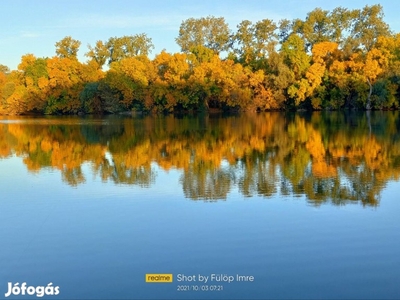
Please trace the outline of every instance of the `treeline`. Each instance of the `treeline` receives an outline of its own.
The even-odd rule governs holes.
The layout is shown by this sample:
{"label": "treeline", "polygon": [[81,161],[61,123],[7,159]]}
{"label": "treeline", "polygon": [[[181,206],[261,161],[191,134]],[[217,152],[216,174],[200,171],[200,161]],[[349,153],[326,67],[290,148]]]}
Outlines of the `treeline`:
{"label": "treeline", "polygon": [[308,13],[305,19],[275,21],[266,19],[254,23],[247,20],[242,21],[233,32],[222,17],[191,18],[182,22],[176,42],[182,48],[180,53],[169,53],[163,51],[150,60],[149,55],[154,47],[151,39],[145,33],[129,36],[113,37],[106,41],[97,41],[96,45],[88,47],[87,62],[83,63],[76,58],[81,45],[80,41],[67,37],[56,43],[56,56],[49,58],[37,58],[32,53],[23,56],[17,70],[11,71],[6,66],[0,66],[0,114],[23,114],[32,112],[50,114],[103,113],[114,113],[128,111],[166,112],[216,109],[221,110],[249,110],[256,111],[305,109],[309,110],[336,109],[398,109],[400,88],[400,34],[393,33],[383,19],[383,8],[380,4],[352,10],[340,7],[328,12],[318,8]]}

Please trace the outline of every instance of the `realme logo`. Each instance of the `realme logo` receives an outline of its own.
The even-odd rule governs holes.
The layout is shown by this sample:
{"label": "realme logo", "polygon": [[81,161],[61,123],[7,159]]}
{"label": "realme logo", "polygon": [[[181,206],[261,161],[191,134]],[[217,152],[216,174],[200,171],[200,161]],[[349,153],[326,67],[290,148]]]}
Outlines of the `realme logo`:
{"label": "realme logo", "polygon": [[145,277],[146,282],[149,283],[172,283],[173,281],[173,274],[146,274]]}

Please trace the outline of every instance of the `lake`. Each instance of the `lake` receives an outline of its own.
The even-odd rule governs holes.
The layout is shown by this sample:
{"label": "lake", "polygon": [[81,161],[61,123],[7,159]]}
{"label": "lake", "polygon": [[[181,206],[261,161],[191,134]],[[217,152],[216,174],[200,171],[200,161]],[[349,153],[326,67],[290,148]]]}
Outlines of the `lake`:
{"label": "lake", "polygon": [[400,298],[400,112],[345,112],[240,114],[236,115],[61,117],[0,117],[0,235],[2,242],[0,249],[0,297],[11,299],[21,298],[78,299],[394,299]]}

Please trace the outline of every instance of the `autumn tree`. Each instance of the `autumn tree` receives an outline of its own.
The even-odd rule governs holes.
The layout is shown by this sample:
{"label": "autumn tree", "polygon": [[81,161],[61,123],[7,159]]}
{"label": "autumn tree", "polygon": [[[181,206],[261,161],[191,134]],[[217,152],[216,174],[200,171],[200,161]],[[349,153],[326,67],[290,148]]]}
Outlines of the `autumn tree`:
{"label": "autumn tree", "polygon": [[6,75],[2,72],[0,72],[0,115],[5,113],[4,101],[3,94],[3,90],[6,83]]}
{"label": "autumn tree", "polygon": [[338,54],[338,44],[333,42],[321,42],[314,45],[312,49],[312,63],[306,72],[305,77],[307,78],[309,85],[308,94],[311,99],[311,104],[314,109],[318,109],[327,107],[323,104],[326,100],[324,99],[328,97],[326,90],[329,86],[329,69],[333,62],[336,58]]}
{"label": "autumn tree", "polygon": [[43,99],[39,89],[43,87],[43,84],[46,79],[45,65],[46,63],[44,59],[38,59],[32,54],[28,54],[21,57],[21,62],[18,66],[18,71],[12,71],[6,77],[4,74],[4,81],[3,86],[0,92],[1,98],[1,104],[3,113],[15,115],[15,114],[19,114],[34,110],[39,110],[43,108]]}
{"label": "autumn tree", "polygon": [[213,50],[202,45],[198,45],[191,48],[191,50],[188,56],[189,61],[192,66],[193,67],[204,62],[210,62],[216,54],[215,54]]}
{"label": "autumn tree", "polygon": [[185,53],[180,53],[170,54],[164,51],[163,51],[152,60],[157,71],[157,76],[151,89],[155,105],[159,105],[169,111],[179,107],[185,109],[192,108],[197,105],[197,99],[191,97],[190,88],[187,83],[187,81],[191,73],[188,57]]}
{"label": "autumn tree", "polygon": [[399,108],[399,103],[398,98],[400,83],[400,33],[389,37],[384,36],[380,36],[375,44],[374,48],[378,49],[387,60],[387,66],[383,70],[383,71],[374,85],[373,98],[377,108]]}
{"label": "autumn tree", "polygon": [[372,109],[371,98],[373,91],[373,87],[378,77],[384,70],[388,64],[388,60],[379,49],[373,48],[367,53],[363,69],[363,74],[367,83],[369,87],[369,91],[366,105],[364,107],[368,110]]}
{"label": "autumn tree", "polygon": [[83,88],[83,84],[80,73],[81,71],[81,63],[74,58],[66,58],[54,57],[47,60],[48,84],[51,94],[48,95],[45,110],[45,114],[64,113],[77,113],[80,108],[79,94]]}
{"label": "autumn tree", "polygon": [[35,110],[36,111],[42,112],[44,108],[47,97],[49,93],[49,78],[47,68],[47,58],[37,58],[31,54],[27,54],[21,58],[21,62],[18,66],[18,68],[21,73],[21,84],[23,84],[26,89],[27,95],[25,99],[26,105],[26,110],[29,111]]}
{"label": "autumn tree", "polygon": [[8,75],[10,71],[8,67],[4,65],[0,64],[0,108],[1,106],[2,94],[2,90],[4,86],[6,83],[7,79],[7,75]]}
{"label": "autumn tree", "polygon": [[100,92],[101,105],[104,107],[104,111],[112,113],[118,112],[122,110],[128,110],[137,109],[142,110],[146,109],[145,99],[148,99],[149,90],[149,85],[153,83],[155,75],[154,76],[155,71],[152,63],[147,56],[143,56],[128,57],[114,62],[110,65],[110,69],[105,76],[100,82],[98,88]]}
{"label": "autumn tree", "polygon": [[77,53],[78,53],[81,42],[72,38],[71,36],[67,36],[60,41],[55,44],[56,49],[56,53],[58,57],[62,58],[77,59]]}

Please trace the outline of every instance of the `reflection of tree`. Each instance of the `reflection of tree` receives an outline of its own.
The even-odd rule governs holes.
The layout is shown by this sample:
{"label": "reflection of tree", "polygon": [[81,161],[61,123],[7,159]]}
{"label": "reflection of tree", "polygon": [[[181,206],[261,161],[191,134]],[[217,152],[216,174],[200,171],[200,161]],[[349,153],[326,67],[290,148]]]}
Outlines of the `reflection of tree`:
{"label": "reflection of tree", "polygon": [[75,168],[66,168],[62,170],[62,177],[63,181],[67,182],[68,184],[72,186],[76,186],[85,182],[86,181],[82,171],[81,167],[77,167]]}
{"label": "reflection of tree", "polygon": [[190,166],[188,170],[184,170],[180,180],[182,184],[185,196],[194,200],[201,199],[207,200],[226,199],[227,195],[230,191],[234,174],[222,168],[215,168],[207,166],[207,164],[202,161],[200,161],[195,164]]}
{"label": "reflection of tree", "polygon": [[81,125],[80,128],[82,135],[85,139],[85,141],[89,143],[96,144],[101,143],[99,144],[105,145],[113,138],[117,137],[121,135],[124,129],[123,124],[117,120],[109,119],[109,122],[108,120],[101,124]]}
{"label": "reflection of tree", "polygon": [[154,180],[155,175],[153,170],[149,167],[128,167],[123,164],[115,166],[111,175],[111,179],[116,183],[132,184],[136,184],[142,186],[149,186]]}
{"label": "reflection of tree", "polygon": [[131,184],[147,187],[153,183],[156,177],[155,164],[166,172],[172,168],[182,170],[181,182],[185,195],[190,198],[207,200],[226,199],[229,192],[236,186],[241,194],[247,197],[258,195],[268,197],[278,194],[287,195],[306,196],[315,206],[328,201],[338,205],[360,200],[364,205],[377,205],[382,190],[388,180],[400,180],[400,130],[398,112],[371,112],[369,121],[365,113],[348,112],[344,113],[323,112],[304,115],[275,113],[242,115],[228,117],[207,115],[196,117],[151,116],[136,118],[108,118],[100,120],[84,119],[19,119],[0,125],[0,145],[1,155],[6,156],[13,153],[24,158],[24,162],[30,171],[36,171],[48,167],[60,170],[64,181],[73,186],[86,182],[81,165],[89,162],[93,173],[103,180],[121,184]]}
{"label": "reflection of tree", "polygon": [[255,194],[264,196],[269,197],[273,195],[277,192],[277,185],[279,181],[279,177],[277,172],[277,168],[268,158],[268,154],[263,154],[253,153],[250,160],[249,156],[242,159],[238,166],[241,171],[238,181],[239,190],[244,196],[249,197],[253,196]]}
{"label": "reflection of tree", "polygon": [[10,156],[11,154],[11,145],[12,145],[9,140],[10,136],[7,131],[7,128],[4,126],[0,126],[0,158],[4,158]]}

